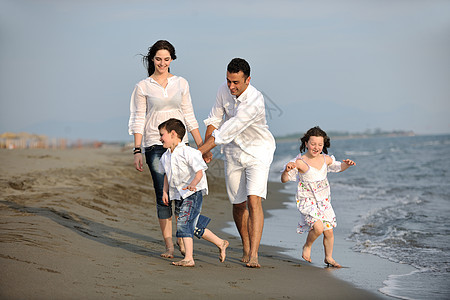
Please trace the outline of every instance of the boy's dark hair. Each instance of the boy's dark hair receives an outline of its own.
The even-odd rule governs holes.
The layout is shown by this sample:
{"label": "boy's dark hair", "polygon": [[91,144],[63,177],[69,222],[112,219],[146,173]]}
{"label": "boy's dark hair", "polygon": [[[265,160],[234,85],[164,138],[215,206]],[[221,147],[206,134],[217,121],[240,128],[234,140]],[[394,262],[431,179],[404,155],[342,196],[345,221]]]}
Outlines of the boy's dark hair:
{"label": "boy's dark hair", "polygon": [[247,79],[250,75],[250,66],[247,61],[241,58],[235,58],[231,60],[227,67],[227,71],[230,73],[239,73],[239,71],[242,71],[244,74],[245,79]]}
{"label": "boy's dark hair", "polygon": [[162,123],[158,126],[158,130],[165,129],[170,133],[173,129],[177,134],[178,138],[179,138],[182,140],[186,132],[186,129],[184,125],[180,120],[173,118],[172,118]]}
{"label": "boy's dark hair", "polygon": [[328,155],[328,150],[326,149],[331,146],[330,142],[330,138],[327,136],[326,132],[322,130],[319,126],[317,126],[308,130],[301,139],[301,143],[300,150],[301,153],[305,151],[306,149],[306,144],[309,140],[311,136],[322,137],[323,137],[324,141],[323,152]]}

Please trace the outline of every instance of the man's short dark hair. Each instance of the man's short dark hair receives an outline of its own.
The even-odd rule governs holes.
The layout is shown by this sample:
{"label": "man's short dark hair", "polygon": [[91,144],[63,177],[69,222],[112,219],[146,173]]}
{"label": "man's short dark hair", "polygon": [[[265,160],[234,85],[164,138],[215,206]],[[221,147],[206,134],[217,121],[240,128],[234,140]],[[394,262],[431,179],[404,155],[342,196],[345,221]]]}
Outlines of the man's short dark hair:
{"label": "man's short dark hair", "polygon": [[179,138],[182,140],[186,132],[186,129],[184,125],[180,120],[173,118],[172,118],[162,123],[158,126],[158,130],[165,129],[170,133],[173,129],[177,134],[178,138]]}
{"label": "man's short dark hair", "polygon": [[241,58],[235,58],[231,60],[227,67],[227,71],[230,73],[239,73],[239,71],[242,71],[244,73],[244,77],[247,78],[250,76],[250,66],[247,61]]}

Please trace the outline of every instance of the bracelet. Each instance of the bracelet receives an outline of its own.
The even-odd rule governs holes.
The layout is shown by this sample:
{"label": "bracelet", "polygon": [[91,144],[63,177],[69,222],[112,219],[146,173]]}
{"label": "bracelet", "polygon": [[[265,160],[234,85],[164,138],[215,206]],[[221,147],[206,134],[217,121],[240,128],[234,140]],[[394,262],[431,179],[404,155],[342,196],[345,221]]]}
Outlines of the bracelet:
{"label": "bracelet", "polygon": [[133,154],[142,153],[142,149],[139,147],[135,147],[133,150]]}

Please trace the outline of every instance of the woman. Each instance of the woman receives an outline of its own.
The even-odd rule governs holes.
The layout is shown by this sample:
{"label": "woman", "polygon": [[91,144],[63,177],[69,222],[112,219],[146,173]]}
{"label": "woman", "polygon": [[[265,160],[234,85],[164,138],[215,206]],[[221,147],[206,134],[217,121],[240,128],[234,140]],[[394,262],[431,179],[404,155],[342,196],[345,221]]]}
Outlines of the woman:
{"label": "woman", "polygon": [[[142,153],[145,153],[146,162],[150,170],[156,195],[157,207],[157,213],[163,237],[165,242],[166,250],[161,257],[173,258],[174,248],[172,237],[172,204],[169,200],[169,205],[165,205],[162,200],[164,180],[164,172],[160,170],[160,158],[165,151],[160,140],[158,125],[172,117],[183,121],[198,147],[203,143],[194,113],[190,95],[188,82],[184,78],[171,74],[169,68],[172,61],[176,59],[175,48],[168,41],[160,40],[150,47],[147,55],[143,57],[143,61],[147,68],[149,77],[137,83],[131,97],[129,127],[129,134],[134,136],[134,165],[138,171],[143,171],[143,160]],[[181,251],[184,255],[184,247],[180,238],[178,242]],[[183,138],[183,142],[188,143],[187,133]]]}

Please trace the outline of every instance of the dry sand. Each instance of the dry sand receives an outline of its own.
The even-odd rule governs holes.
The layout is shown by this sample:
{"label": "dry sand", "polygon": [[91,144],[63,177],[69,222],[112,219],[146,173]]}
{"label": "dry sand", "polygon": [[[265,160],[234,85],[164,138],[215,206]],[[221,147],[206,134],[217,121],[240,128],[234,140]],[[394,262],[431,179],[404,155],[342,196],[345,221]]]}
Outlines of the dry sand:
{"label": "dry sand", "polygon": [[[131,151],[118,148],[97,149],[43,150],[0,150],[0,295],[0,299],[204,299],[212,298],[255,299],[380,299],[378,295],[354,287],[333,277],[326,269],[318,268],[279,254],[277,248],[262,245],[260,249],[261,269],[250,269],[240,262],[241,252],[240,239],[220,231],[232,220],[231,207],[226,196],[220,160],[211,163],[208,175],[210,194],[204,200],[203,213],[213,219],[208,227],[221,237],[230,241],[225,263],[219,263],[217,248],[205,241],[194,239],[195,268],[183,268],[170,265],[173,260],[159,257],[164,248],[156,215],[153,189],[148,169],[142,173],[137,172],[132,165]],[[265,210],[281,207],[285,195],[278,193],[279,185],[270,182],[268,198],[264,203]],[[182,258],[177,250],[175,260]]]}

